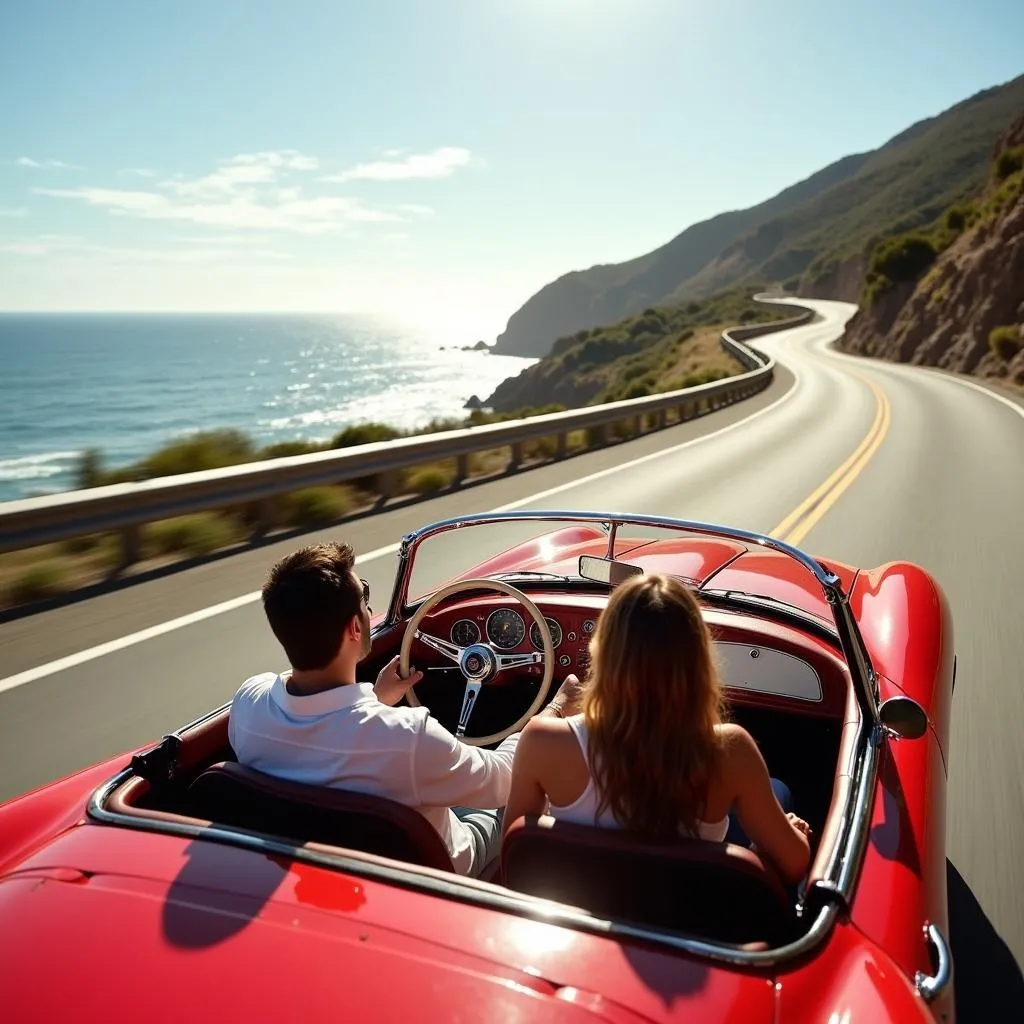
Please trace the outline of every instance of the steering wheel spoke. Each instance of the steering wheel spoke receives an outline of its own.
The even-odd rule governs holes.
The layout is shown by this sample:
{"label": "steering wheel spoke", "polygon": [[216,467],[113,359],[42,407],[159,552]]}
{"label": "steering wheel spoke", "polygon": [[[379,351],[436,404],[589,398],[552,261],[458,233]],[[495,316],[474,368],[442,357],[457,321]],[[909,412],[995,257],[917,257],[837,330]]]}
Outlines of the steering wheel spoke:
{"label": "steering wheel spoke", "polygon": [[453,643],[416,630],[414,633],[414,638],[442,654],[457,665],[459,664],[464,650]]}
{"label": "steering wheel spoke", "polygon": [[498,672],[509,669],[530,665],[543,663],[544,659],[543,653],[539,652],[526,652],[528,653],[505,654],[500,654],[496,655],[497,668]]}
{"label": "steering wheel spoke", "polygon": [[[408,621],[400,646],[400,674],[408,675],[411,663],[410,656],[414,641],[419,640],[458,666],[466,682],[455,734],[463,742],[479,746],[491,745],[521,730],[542,705],[553,678],[555,660],[552,639],[540,609],[526,594],[506,582],[488,577],[463,579],[444,585],[419,605]],[[494,590],[516,600],[528,613],[540,630],[543,641],[543,652],[499,653],[491,644],[478,642],[462,649],[446,640],[421,632],[418,627],[439,603],[463,593],[475,593],[481,590]],[[544,669],[529,707],[513,722],[488,735],[468,735],[467,730],[482,687],[501,671],[540,664]],[[412,707],[421,705],[414,685],[407,691],[406,698]]]}
{"label": "steering wheel spoke", "polygon": [[465,735],[467,726],[481,689],[481,681],[467,680],[461,709],[455,734],[457,738],[462,739]]}

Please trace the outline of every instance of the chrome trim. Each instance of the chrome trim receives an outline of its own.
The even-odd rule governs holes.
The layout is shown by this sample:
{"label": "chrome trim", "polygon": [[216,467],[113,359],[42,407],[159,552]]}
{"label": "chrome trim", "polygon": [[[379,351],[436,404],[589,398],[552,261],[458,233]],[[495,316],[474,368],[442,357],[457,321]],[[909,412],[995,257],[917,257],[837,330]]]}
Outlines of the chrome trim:
{"label": "chrome trim", "polygon": [[914,981],[915,989],[925,1002],[932,1003],[946,993],[952,983],[954,975],[953,959],[948,943],[939,927],[933,923],[928,923],[924,929],[925,940],[935,951],[935,960],[936,966],[934,975],[927,975],[920,971],[916,972]]}
{"label": "chrome trim", "polygon": [[385,621],[390,625],[398,625],[407,609],[410,571],[416,551],[424,541],[438,534],[475,525],[508,522],[539,522],[558,521],[596,524],[600,528],[607,526],[613,536],[622,525],[659,527],[733,540],[773,550],[791,557],[811,573],[820,586],[833,614],[840,645],[866,711],[874,724],[878,722],[878,681],[839,577],[799,549],[767,535],[706,522],[640,514],[622,515],[604,512],[539,510],[473,514],[435,522],[405,535],[400,542],[397,571],[391,600]]}
{"label": "chrome trim", "polygon": [[[388,614],[373,636],[398,625],[407,595],[409,566],[419,544],[434,534],[482,522],[562,520],[610,524],[612,530],[620,524],[666,526],[701,534],[738,540],[787,554],[809,570],[822,587],[835,617],[839,639],[863,714],[852,782],[841,810],[842,822],[822,878],[811,889],[801,908],[814,917],[807,931],[795,941],[768,951],[747,951],[662,930],[596,918],[578,909],[454,875],[442,878],[410,864],[399,867],[293,845],[275,838],[202,823],[171,822],[111,812],[105,805],[111,793],[133,776],[129,767],[98,788],[90,797],[86,815],[93,821],[137,830],[208,840],[343,871],[396,886],[490,908],[619,940],[637,940],[720,964],[744,968],[770,968],[811,951],[828,935],[840,912],[849,909],[866,848],[884,732],[877,720],[877,681],[840,579],[801,551],[771,537],[710,524],[650,516],[625,516],[579,512],[528,512],[468,516],[436,523],[402,537],[398,571]],[[924,998],[936,999],[951,976],[951,964],[944,938],[937,930],[927,933],[937,951],[939,963],[935,977],[922,976],[918,984]],[[223,709],[224,705],[176,733],[180,736]]]}

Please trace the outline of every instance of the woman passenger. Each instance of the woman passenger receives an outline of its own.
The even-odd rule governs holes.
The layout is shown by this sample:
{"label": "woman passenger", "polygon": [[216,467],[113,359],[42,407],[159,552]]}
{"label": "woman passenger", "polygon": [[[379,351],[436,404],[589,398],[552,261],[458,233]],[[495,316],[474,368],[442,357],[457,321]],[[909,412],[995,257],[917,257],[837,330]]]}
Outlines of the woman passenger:
{"label": "woman passenger", "polygon": [[[689,836],[714,841],[752,841],[761,857],[772,864],[787,883],[794,884],[805,875],[810,859],[808,824],[782,807],[758,746],[745,728],[724,721],[720,681],[712,658],[711,637],[694,594],[674,577],[657,574],[633,577],[613,591],[591,641],[591,673],[575,703],[554,707],[554,715],[535,716],[523,731],[515,754],[510,794],[504,816],[505,830],[520,816],[548,813],[561,820],[633,831],[647,838]],[[730,810],[739,818],[730,831]]]}

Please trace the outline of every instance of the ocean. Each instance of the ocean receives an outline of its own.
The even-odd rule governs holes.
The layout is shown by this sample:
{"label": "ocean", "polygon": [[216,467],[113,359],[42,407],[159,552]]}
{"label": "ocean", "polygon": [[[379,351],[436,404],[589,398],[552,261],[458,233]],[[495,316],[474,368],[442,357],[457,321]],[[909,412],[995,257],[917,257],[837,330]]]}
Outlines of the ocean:
{"label": "ocean", "polygon": [[171,439],[201,430],[225,427],[239,428],[260,444],[297,439],[325,441],[350,424],[375,420],[406,429],[420,427],[436,417],[466,416],[465,402],[474,394],[483,400],[506,378],[517,374],[535,360],[462,350],[477,339],[441,337],[436,331],[411,329],[366,316],[335,315],[97,314],[0,314],[0,501],[72,488],[78,455],[87,448],[100,449],[107,469],[127,465]]}

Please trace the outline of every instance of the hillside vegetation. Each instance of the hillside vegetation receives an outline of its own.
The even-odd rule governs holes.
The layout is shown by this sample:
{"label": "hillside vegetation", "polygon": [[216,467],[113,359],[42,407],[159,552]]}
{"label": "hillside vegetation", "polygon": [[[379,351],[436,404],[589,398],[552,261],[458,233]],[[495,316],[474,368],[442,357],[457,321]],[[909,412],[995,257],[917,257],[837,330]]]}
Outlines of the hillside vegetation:
{"label": "hillside vegetation", "polygon": [[953,203],[928,225],[878,243],[870,254],[858,313],[851,322],[841,345],[850,351],[1004,379],[1024,387],[1024,119],[1022,115],[1001,141],[992,160],[985,185],[976,194]]}
{"label": "hillside vegetation", "polygon": [[549,353],[554,339],[597,324],[613,322],[647,308],[702,298],[759,278],[809,294],[853,300],[861,290],[868,254],[879,241],[931,223],[947,206],[977,191],[984,184],[994,145],[1024,107],[1023,77],[982,92],[932,118],[917,123],[874,151],[845,157],[756,207],[723,214],[692,226],[655,251],[625,263],[603,265],[567,274],[543,288],[512,316],[497,343],[498,352],[539,356]]}
{"label": "hillside vegetation", "polygon": [[569,407],[643,397],[665,391],[701,384],[743,371],[740,363],[720,346],[720,333],[725,327],[790,317],[791,311],[752,302],[750,289],[742,288],[701,301],[695,300],[673,307],[652,307],[609,326],[583,329],[555,341],[549,355],[499,386],[485,404],[500,412],[524,406],[556,403]]}

